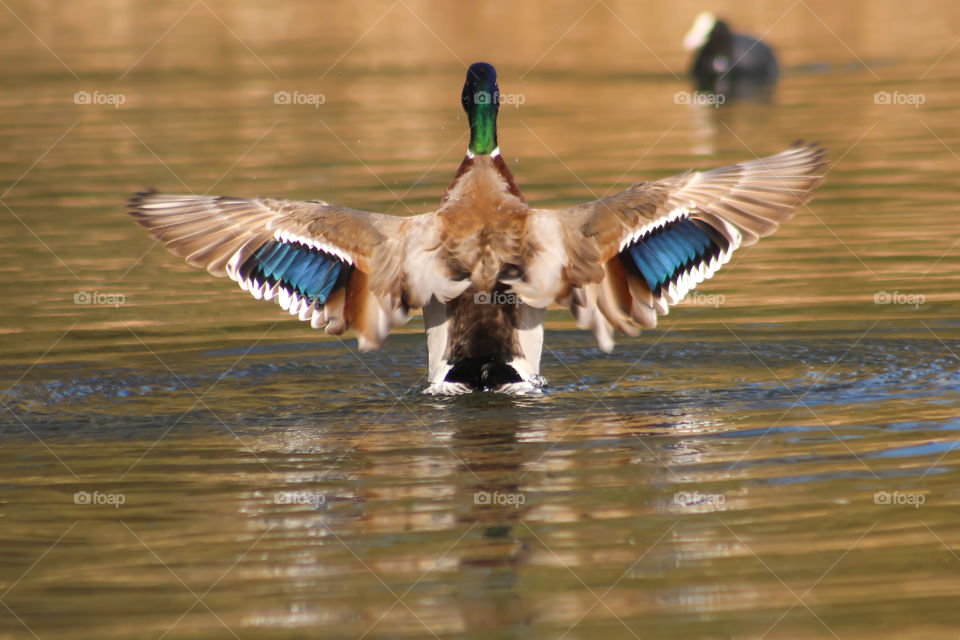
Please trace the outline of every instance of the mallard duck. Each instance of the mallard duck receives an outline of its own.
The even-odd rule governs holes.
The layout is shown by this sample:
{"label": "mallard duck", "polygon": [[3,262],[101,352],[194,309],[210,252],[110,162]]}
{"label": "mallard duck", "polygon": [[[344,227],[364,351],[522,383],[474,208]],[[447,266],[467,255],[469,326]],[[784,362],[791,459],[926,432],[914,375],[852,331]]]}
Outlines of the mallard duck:
{"label": "mallard duck", "polygon": [[641,327],[653,328],[662,314],[729,261],[732,252],[776,231],[822,180],[826,151],[814,145],[797,144],[774,156],[722,168],[636,184],[599,200],[555,210],[531,208],[502,158],[497,141],[499,91],[494,67],[483,62],[470,65],[460,99],[469,121],[470,140],[465,157],[435,211],[407,217],[370,213],[316,201],[160,194],[151,190],[134,195],[129,205],[132,216],[173,253],[216,276],[231,278],[257,299],[273,300],[292,315],[333,335],[355,329],[361,351],[380,347],[391,328],[405,322],[413,309],[423,309],[428,357],[428,393],[457,393],[478,390],[524,393],[544,386],[540,365],[546,308],[554,302],[569,306],[581,328],[593,330],[602,351],[612,350],[615,330],[634,337]]}
{"label": "mallard duck", "polygon": [[699,90],[725,94],[730,93],[750,93],[761,87],[775,82],[779,72],[778,63],[770,47],[763,42],[748,35],[733,33],[726,22],[717,18],[714,14],[704,11],[699,14],[684,39],[684,48],[688,51],[697,51],[690,70]]}

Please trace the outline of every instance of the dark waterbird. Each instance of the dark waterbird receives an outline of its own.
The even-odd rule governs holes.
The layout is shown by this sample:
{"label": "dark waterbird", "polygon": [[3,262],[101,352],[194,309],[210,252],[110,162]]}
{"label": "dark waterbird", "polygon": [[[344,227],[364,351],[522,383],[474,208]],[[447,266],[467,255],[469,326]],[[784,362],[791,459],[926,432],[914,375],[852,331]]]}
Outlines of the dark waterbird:
{"label": "dark waterbird", "polygon": [[735,98],[745,98],[766,92],[776,82],[779,72],[779,66],[772,50],[767,44],[750,36],[732,32],[727,23],[708,12],[701,12],[684,39],[684,49],[696,52],[690,69],[690,73],[698,90]]}

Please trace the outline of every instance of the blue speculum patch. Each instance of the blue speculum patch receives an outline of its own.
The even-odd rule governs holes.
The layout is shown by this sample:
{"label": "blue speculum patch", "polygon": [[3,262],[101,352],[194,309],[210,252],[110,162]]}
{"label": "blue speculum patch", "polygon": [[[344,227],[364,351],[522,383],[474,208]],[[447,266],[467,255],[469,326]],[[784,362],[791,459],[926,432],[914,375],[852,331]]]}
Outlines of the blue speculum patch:
{"label": "blue speculum patch", "polygon": [[719,245],[723,238],[718,234],[710,234],[705,229],[706,223],[693,221],[688,218],[682,218],[672,222],[640,239],[628,247],[620,254],[626,264],[635,267],[655,295],[659,295],[662,288],[680,274],[691,268],[709,260],[726,248]]}
{"label": "blue speculum patch", "polygon": [[336,286],[347,265],[340,259],[315,248],[296,242],[269,241],[257,250],[244,264],[241,269],[241,276],[251,277],[258,282],[279,283],[292,293],[297,293],[309,300],[320,305],[324,304]]}

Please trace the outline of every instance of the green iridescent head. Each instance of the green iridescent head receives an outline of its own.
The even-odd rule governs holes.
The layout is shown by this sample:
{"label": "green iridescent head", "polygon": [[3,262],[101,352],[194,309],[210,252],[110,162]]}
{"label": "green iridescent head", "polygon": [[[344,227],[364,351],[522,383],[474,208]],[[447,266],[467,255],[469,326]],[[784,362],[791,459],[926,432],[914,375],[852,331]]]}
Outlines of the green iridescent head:
{"label": "green iridescent head", "polygon": [[500,99],[495,70],[491,64],[479,62],[471,65],[467,72],[461,98],[463,107],[468,117],[471,136],[468,150],[475,155],[492,153],[497,147],[497,138],[496,123]]}

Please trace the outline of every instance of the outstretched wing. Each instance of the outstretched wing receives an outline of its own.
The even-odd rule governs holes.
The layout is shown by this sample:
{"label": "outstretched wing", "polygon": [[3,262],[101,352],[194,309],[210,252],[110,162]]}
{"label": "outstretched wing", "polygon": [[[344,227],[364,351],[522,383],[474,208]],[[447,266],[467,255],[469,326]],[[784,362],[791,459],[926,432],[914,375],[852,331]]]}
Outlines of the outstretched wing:
{"label": "outstretched wing", "polygon": [[740,246],[749,245],[777,230],[779,224],[790,218],[798,206],[811,198],[813,189],[820,184],[827,163],[825,148],[799,143],[777,155],[714,170],[686,173],[658,181],[636,184],[609,197],[556,212],[565,232],[566,263],[563,270],[569,284],[565,296],[581,327],[593,329],[603,350],[613,348],[613,328],[632,336],[639,332],[635,324],[654,328],[658,314],[662,315],[704,280],[710,278]]}
{"label": "outstretched wing", "polygon": [[339,334],[351,327],[357,330],[360,349],[374,348],[381,345],[391,327],[406,320],[407,309],[402,295],[402,256],[403,218],[346,209],[323,202],[303,202],[262,198],[254,199],[206,196],[171,195],[146,192],[134,195],[129,206],[132,217],[175,254],[219,277],[229,277],[258,299],[276,300],[283,309],[318,328],[325,327],[328,333]]}

